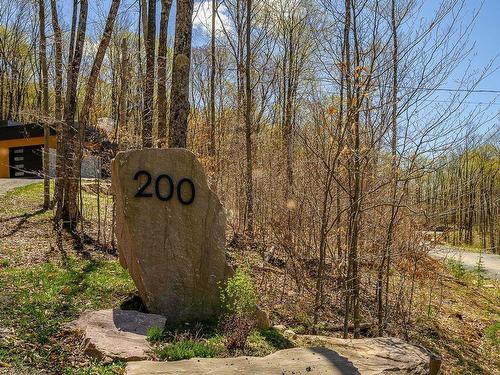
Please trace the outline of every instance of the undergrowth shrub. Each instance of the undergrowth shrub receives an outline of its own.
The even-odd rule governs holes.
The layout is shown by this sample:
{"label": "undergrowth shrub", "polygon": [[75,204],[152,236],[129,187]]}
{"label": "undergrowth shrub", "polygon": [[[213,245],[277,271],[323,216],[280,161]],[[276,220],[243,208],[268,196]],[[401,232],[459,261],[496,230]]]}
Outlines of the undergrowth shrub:
{"label": "undergrowth shrub", "polygon": [[220,329],[225,337],[225,346],[229,352],[233,352],[236,350],[243,350],[245,346],[247,339],[255,326],[255,322],[253,316],[250,314],[245,314],[230,314],[222,317],[220,323]]}
{"label": "undergrowth shrub", "polygon": [[228,351],[242,350],[245,346],[248,337],[256,325],[254,313],[256,308],[257,296],[253,281],[249,275],[241,269],[237,269],[234,275],[228,279],[221,294],[222,309],[224,313],[220,320],[219,327],[226,340],[226,347]]}
{"label": "undergrowth shrub", "polygon": [[153,343],[157,342],[161,340],[163,336],[163,328],[157,326],[153,326],[149,328],[147,332],[147,337],[149,341]]}
{"label": "undergrowth shrub", "polygon": [[458,260],[453,259],[449,259],[448,258],[447,263],[453,275],[458,278],[463,278],[466,272],[463,261],[462,261],[460,257]]}
{"label": "undergrowth shrub", "polygon": [[223,311],[227,314],[239,314],[254,313],[257,301],[257,295],[253,281],[247,273],[241,269],[237,269],[234,275],[228,279],[224,288],[221,294],[221,299]]}

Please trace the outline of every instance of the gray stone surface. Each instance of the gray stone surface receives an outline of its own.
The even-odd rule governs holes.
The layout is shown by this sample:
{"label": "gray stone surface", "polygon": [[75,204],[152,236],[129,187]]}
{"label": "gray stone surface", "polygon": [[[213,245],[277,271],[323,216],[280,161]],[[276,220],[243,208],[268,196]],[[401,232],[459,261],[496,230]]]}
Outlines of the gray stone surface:
{"label": "gray stone surface", "polygon": [[131,310],[110,310],[105,310],[93,311],[84,313],[75,321],[67,325],[66,329],[82,332],[84,338],[85,352],[89,355],[102,359],[133,361],[146,359],[150,350],[150,346],[147,340],[147,332],[149,328],[154,326],[162,328],[164,327],[166,320],[163,316],[152,314],[147,314]]}
{"label": "gray stone surface", "polygon": [[441,359],[422,347],[408,343],[397,338],[389,337],[357,339],[353,340],[328,337],[329,336],[298,335],[298,342],[302,345],[320,345],[331,348],[341,355],[346,357],[355,364],[361,374],[427,374],[436,375],[441,363]]}
{"label": "gray stone surface", "polygon": [[[132,362],[127,365],[126,375],[140,375],[153,374],[160,375],[187,374],[191,375],[212,374],[224,375],[229,374],[269,375],[294,374],[306,374],[317,375],[321,374],[336,375],[373,375],[390,374],[394,375],[421,374],[430,374],[429,366],[430,360],[429,353],[419,347],[408,344],[398,339],[386,338],[376,339],[344,340],[332,338],[327,347],[319,346],[282,350],[265,357],[245,357],[229,358],[193,359],[175,362],[158,362],[146,361]],[[309,336],[314,341],[321,341],[326,338]]]}
{"label": "gray stone surface", "polygon": [[243,374],[266,375],[279,375],[283,374],[290,375],[310,374],[315,375],[323,374],[334,375],[360,374],[349,360],[326,348],[295,348],[277,352],[265,357],[208,358],[204,359],[193,359],[174,362],[163,362],[143,361],[128,363],[126,370],[126,375],[179,375],[183,374],[188,375],[216,375]]}
{"label": "gray stone surface", "polygon": [[[225,213],[217,196],[209,189],[203,168],[194,155],[186,149],[144,149],[118,153],[112,164],[112,186],[116,201],[116,231],[120,262],[129,272],[137,287],[141,297],[150,311],[164,315],[171,322],[207,319],[218,314],[220,306],[219,288],[229,272],[224,253],[225,239]],[[174,186],[172,198],[167,201],[160,200],[155,192],[157,177],[165,173],[172,178]],[[195,199],[188,205],[180,203],[177,191],[178,182],[184,178],[189,178],[195,186]],[[140,170],[149,172],[152,178],[151,184],[143,192],[153,195],[149,197],[136,197],[139,188],[144,185],[147,177],[141,176],[134,181],[135,174]],[[167,179],[163,178],[159,184],[160,196],[168,197],[170,190]],[[185,201],[190,199],[191,193],[188,183],[183,183],[181,193]]]}

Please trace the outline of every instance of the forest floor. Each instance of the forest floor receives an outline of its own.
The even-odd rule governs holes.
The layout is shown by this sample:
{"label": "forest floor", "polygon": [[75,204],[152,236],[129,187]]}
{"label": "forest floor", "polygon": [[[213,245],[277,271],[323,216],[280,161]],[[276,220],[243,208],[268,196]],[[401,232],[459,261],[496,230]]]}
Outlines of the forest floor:
{"label": "forest floor", "polygon": [[[83,240],[64,232],[62,249],[56,245],[51,218],[53,213],[41,209],[43,190],[41,182],[17,188],[0,197],[0,374],[64,373],[69,374],[108,374],[123,373],[124,363],[105,364],[85,357],[78,338],[63,332],[61,326],[87,310],[117,307],[134,293],[135,288],[126,271],[121,268],[111,247],[102,245],[96,239],[97,230],[91,222],[86,223],[86,236]],[[440,267],[440,283],[417,291],[427,303],[419,303],[412,320],[404,330],[389,326],[388,333],[422,345],[443,356],[443,374],[500,374],[500,291],[498,281],[485,279],[453,262],[441,267],[440,262],[429,259]],[[273,324],[284,324],[299,333],[314,331],[339,337],[340,332],[333,327],[337,324],[335,317],[327,314],[321,327],[312,327],[308,296],[291,290],[282,291],[279,287],[269,288],[261,280],[279,280],[283,271],[271,265],[263,265],[260,254],[249,251],[242,255],[233,250],[230,255],[233,263],[242,264],[252,273],[260,296],[262,306],[270,311]],[[250,339],[255,354],[263,355],[278,349],[279,345],[271,345],[277,338],[256,332]],[[85,192],[84,201],[88,205],[86,213],[97,206],[95,195]]]}

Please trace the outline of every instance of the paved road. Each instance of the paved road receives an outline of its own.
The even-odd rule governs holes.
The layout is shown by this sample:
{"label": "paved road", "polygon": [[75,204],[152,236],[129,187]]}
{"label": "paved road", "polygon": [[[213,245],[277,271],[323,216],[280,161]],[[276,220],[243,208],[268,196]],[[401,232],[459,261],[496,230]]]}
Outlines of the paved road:
{"label": "paved road", "polygon": [[[433,256],[441,258],[453,259],[457,260],[461,259],[465,268],[470,270],[476,268],[480,253],[470,252],[463,249],[444,245],[438,245],[429,253]],[[483,260],[483,266],[488,277],[495,278],[500,281],[500,255],[484,253],[482,254]]]}
{"label": "paved road", "polygon": [[24,186],[35,183],[43,180],[39,179],[27,179],[5,178],[0,178],[0,196],[4,194],[8,191],[17,187]]}

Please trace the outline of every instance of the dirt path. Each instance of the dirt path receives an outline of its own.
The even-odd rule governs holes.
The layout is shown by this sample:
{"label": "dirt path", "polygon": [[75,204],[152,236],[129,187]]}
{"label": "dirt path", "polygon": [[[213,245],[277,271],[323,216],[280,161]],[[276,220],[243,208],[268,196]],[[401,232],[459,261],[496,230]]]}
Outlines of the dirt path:
{"label": "dirt path", "polygon": [[[433,256],[445,259],[453,259],[457,260],[461,259],[465,268],[469,270],[474,269],[477,265],[480,254],[475,252],[470,252],[464,249],[445,245],[438,245],[429,253]],[[493,278],[500,280],[500,255],[486,253],[482,253],[483,267],[485,270],[487,276]]]}
{"label": "dirt path", "polygon": [[0,178],[0,196],[4,194],[8,191],[18,187],[29,185],[41,181],[41,179],[28,179],[4,178]]}

